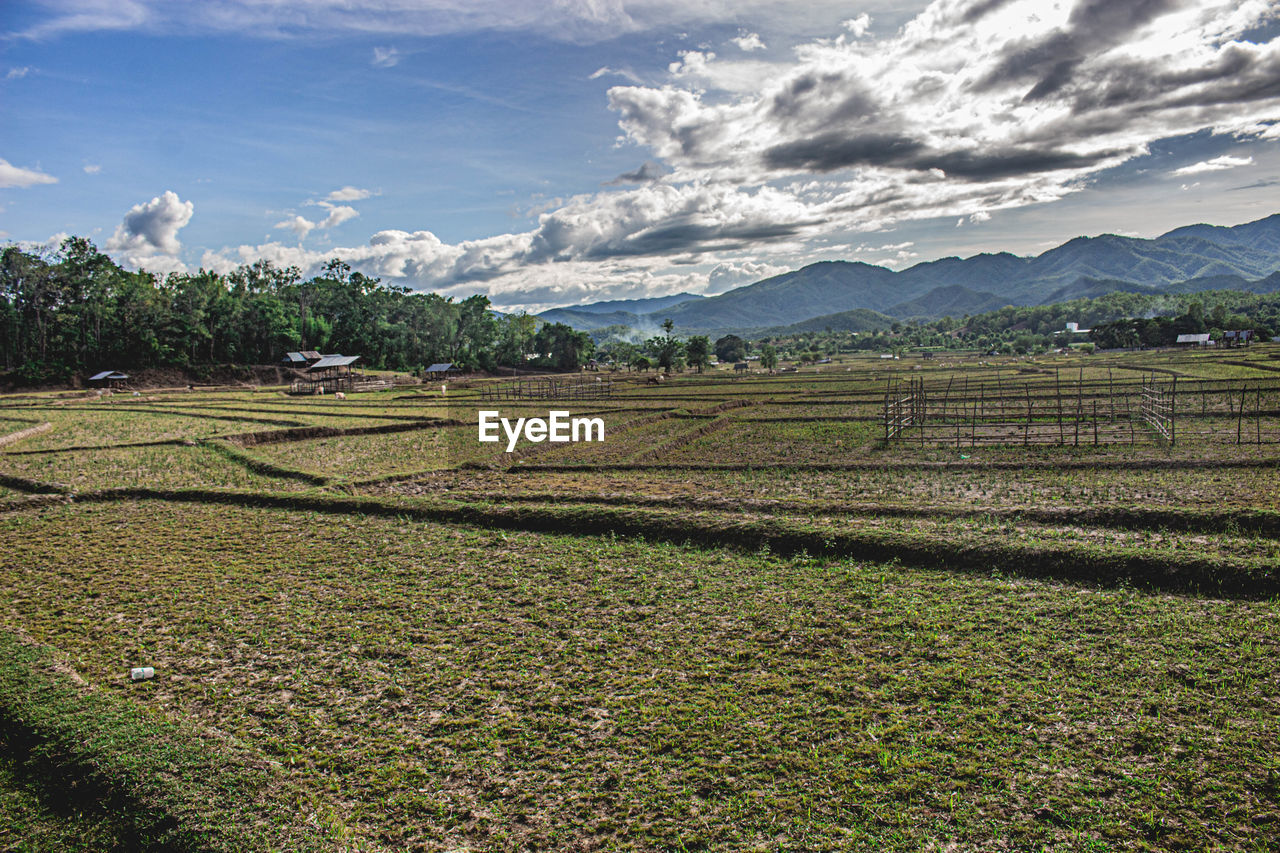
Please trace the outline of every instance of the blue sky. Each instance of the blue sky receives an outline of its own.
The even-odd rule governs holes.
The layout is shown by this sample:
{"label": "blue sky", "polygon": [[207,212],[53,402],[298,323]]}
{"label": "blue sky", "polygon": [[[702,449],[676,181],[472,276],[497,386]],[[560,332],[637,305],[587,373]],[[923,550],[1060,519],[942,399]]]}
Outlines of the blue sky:
{"label": "blue sky", "polygon": [[940,0],[934,3],[588,1],[561,2],[390,0],[365,5],[334,0],[47,0],[6,3],[0,40],[0,238],[26,244],[54,243],[67,234],[88,236],[122,263],[158,272],[227,269],[262,257],[310,273],[335,254],[383,280],[462,297],[478,291],[508,310],[679,292],[717,292],[817,260],[840,258],[901,266],[948,255],[1005,250],[1031,255],[1078,235],[1110,232],[1149,237],[1193,221],[1233,224],[1280,212],[1280,48],[1275,0],[1078,0]]}

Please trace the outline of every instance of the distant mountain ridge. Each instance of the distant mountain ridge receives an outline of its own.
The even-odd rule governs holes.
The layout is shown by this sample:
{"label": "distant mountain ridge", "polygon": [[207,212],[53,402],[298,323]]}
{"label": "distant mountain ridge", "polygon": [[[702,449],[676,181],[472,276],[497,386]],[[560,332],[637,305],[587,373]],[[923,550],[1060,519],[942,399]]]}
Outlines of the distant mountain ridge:
{"label": "distant mountain ridge", "polygon": [[651,300],[629,300],[548,311],[539,316],[589,330],[615,324],[650,330],[669,317],[683,333],[718,333],[783,327],[866,308],[894,319],[932,319],[978,313],[1005,306],[1046,304],[1119,290],[1183,293],[1215,289],[1240,289],[1263,293],[1280,289],[1280,213],[1232,227],[1199,224],[1180,227],[1151,240],[1109,234],[1076,238],[1032,258],[1000,253],[937,259],[898,271],[859,262],[824,261],[707,298],[681,294],[658,306],[640,304]]}
{"label": "distant mountain ridge", "polygon": [[697,294],[681,293],[667,296],[627,300],[612,300],[552,309],[543,312],[538,316],[547,321],[567,324],[578,330],[592,330],[617,325],[630,326],[640,331],[656,331],[663,319],[654,320],[652,316],[687,302],[702,300],[707,298]]}
{"label": "distant mountain ridge", "polygon": [[661,310],[684,302],[705,299],[703,295],[688,293],[681,293],[673,295],[626,300],[611,300],[575,306],[569,309],[587,313],[600,313],[625,312],[641,314]]}

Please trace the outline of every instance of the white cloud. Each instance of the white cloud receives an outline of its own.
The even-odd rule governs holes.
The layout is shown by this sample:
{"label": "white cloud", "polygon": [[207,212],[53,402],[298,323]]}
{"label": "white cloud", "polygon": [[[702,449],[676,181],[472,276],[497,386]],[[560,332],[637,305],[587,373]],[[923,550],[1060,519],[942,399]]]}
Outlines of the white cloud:
{"label": "white cloud", "polygon": [[374,67],[385,68],[393,67],[399,63],[400,59],[400,53],[398,49],[394,47],[374,47],[371,63]]}
{"label": "white cloud", "polygon": [[1236,157],[1228,155],[1224,155],[1203,161],[1174,170],[1171,174],[1177,176],[1182,176],[1200,173],[1225,170],[1253,164],[1253,157]]}
{"label": "white cloud", "polygon": [[102,168],[100,164],[87,164],[82,167],[85,174],[96,174],[100,173]]}
{"label": "white cloud", "polygon": [[[761,182],[793,175],[823,175],[830,181],[886,182],[895,198],[866,213],[891,213],[899,219],[932,215],[937,196],[980,187],[1008,200],[1038,201],[1072,192],[1085,177],[1145,154],[1151,141],[1206,129],[1235,130],[1280,118],[1280,98],[1269,84],[1280,71],[1280,42],[1254,44],[1233,38],[1268,14],[1268,4],[1246,0],[1250,15],[1228,0],[1205,0],[1194,9],[1156,0],[1139,4],[1091,0],[1050,8],[1035,0],[967,4],[939,0],[891,38],[848,42],[840,38],[801,45],[791,67],[776,67],[755,91],[704,89],[717,81],[713,55],[687,50],[671,67],[671,82],[661,87],[614,87],[609,96],[628,140],[653,152],[675,170],[671,180]],[[918,191],[940,174],[951,190]],[[862,18],[856,18],[849,31],[865,31]]]}
{"label": "white cloud", "polygon": [[182,248],[176,234],[190,222],[194,209],[193,202],[183,202],[172,190],[166,192],[146,203],[133,206],[106,244],[107,250],[120,254],[128,265],[159,272],[185,271],[185,265],[176,257]]}
{"label": "white cloud", "polygon": [[166,255],[146,255],[142,256],[130,257],[126,260],[127,265],[133,266],[140,270],[163,276],[172,273],[186,273],[190,271],[189,267],[176,256]]}
{"label": "white cloud", "polygon": [[9,69],[4,78],[10,80],[15,79],[20,79],[28,75],[32,69],[30,66],[23,66],[21,67],[13,67]]}
{"label": "white cloud", "polygon": [[296,214],[276,223],[272,228],[292,230],[303,242],[312,231],[331,229],[358,217],[360,212],[348,205],[334,203],[337,202],[352,202],[367,199],[377,194],[370,190],[350,185],[346,185],[336,190],[332,191],[322,200],[305,202],[307,205],[321,207],[327,211],[326,216],[319,220],[312,220]]}
{"label": "white cloud", "polygon": [[336,205],[328,207],[328,214],[318,227],[323,228],[330,228],[334,227],[359,216],[359,212],[349,206],[343,206]]}
{"label": "white cloud", "polygon": [[374,195],[372,191],[348,185],[331,192],[326,196],[325,200],[331,202],[345,202],[356,201],[366,199]]}
{"label": "white cloud", "polygon": [[[888,267],[900,267],[919,258],[921,254],[916,251],[914,241],[904,241],[899,243],[874,246],[867,244],[861,244],[850,253],[860,259],[869,258],[869,262],[876,265]],[[957,227],[962,223],[958,222]]]}
{"label": "white cloud", "polygon": [[66,232],[58,232],[43,241],[18,241],[17,245],[24,251],[34,253],[49,253],[56,252],[61,246],[64,241],[71,235]]}
{"label": "white cloud", "polygon": [[305,240],[308,234],[317,227],[318,224],[299,215],[295,215],[290,218],[280,221],[273,226],[274,229],[285,229],[292,230],[298,237],[300,241]]}
{"label": "white cloud", "polygon": [[58,179],[42,172],[37,169],[30,169],[14,166],[0,157],[0,188],[24,188],[40,184],[48,184],[57,183]]}
{"label": "white cloud", "polygon": [[868,32],[871,22],[870,15],[865,12],[855,18],[845,20],[842,23],[843,28],[849,32],[855,38],[861,38]]}
{"label": "white cloud", "polygon": [[359,212],[349,206],[332,204],[328,202],[323,201],[315,203],[329,211],[324,219],[317,221],[309,220],[299,214],[275,224],[272,228],[292,230],[298,237],[300,241],[305,239],[313,230],[324,230],[332,228],[359,216]]}
{"label": "white cloud", "polygon": [[707,67],[716,58],[716,54],[710,51],[684,50],[679,53],[679,60],[669,64],[668,69],[669,73],[675,77],[699,75],[706,75]]}
{"label": "white cloud", "polygon": [[706,294],[716,294],[787,272],[792,268],[788,266],[748,261],[728,261],[719,263],[708,272]]}
{"label": "white cloud", "polygon": [[[554,210],[540,214],[535,230],[448,245],[430,232],[390,230],[375,233],[366,244],[313,250],[276,243],[231,248],[206,254],[201,265],[221,271],[262,258],[281,265],[297,265],[306,272],[316,270],[326,260],[337,255],[369,274],[444,292],[482,292],[518,305],[567,304],[569,292],[597,298],[589,289],[603,281],[634,286],[639,278],[660,289],[674,285],[700,291],[708,286],[705,272],[665,273],[671,253],[734,252],[754,248],[760,240],[781,241],[809,232],[818,224],[804,204],[786,192],[768,187],[745,193],[729,186],[671,186],[651,184],[631,190],[573,197]],[[308,234],[314,225],[304,219],[305,226],[288,219],[276,226]]]}
{"label": "white cloud", "polygon": [[738,46],[742,51],[747,52],[767,49],[765,44],[757,33],[742,31],[739,36],[730,40],[734,44]]}
{"label": "white cloud", "polygon": [[54,0],[46,4],[53,13],[53,17],[21,33],[24,38],[42,39],[68,32],[122,31],[143,28],[156,22],[158,17],[148,5],[152,0]]}
{"label": "white cloud", "polygon": [[605,76],[619,76],[636,84],[643,84],[642,79],[632,71],[627,69],[617,69],[607,66],[602,66],[589,75],[588,79],[595,80]]}

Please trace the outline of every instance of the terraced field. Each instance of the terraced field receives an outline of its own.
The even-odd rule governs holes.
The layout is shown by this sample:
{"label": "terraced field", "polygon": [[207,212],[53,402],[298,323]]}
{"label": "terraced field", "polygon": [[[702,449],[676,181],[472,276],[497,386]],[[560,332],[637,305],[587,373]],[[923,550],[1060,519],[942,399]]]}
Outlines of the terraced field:
{"label": "terraced field", "polygon": [[[291,397],[269,390],[107,396],[43,395],[0,400],[0,542],[0,849],[695,850],[1269,850],[1280,844],[1280,453],[1279,352],[1262,346],[1245,351],[1108,355],[1039,360],[846,361],[821,371],[779,376],[684,375],[658,386],[623,376],[608,399],[486,403],[478,389],[385,391],[341,400]],[[1015,394],[1031,386],[1049,408],[1066,380],[1116,399],[1154,371],[1178,379],[1185,436],[1199,417],[1238,426],[1171,444],[1137,420],[1132,443],[958,446],[909,429],[885,442],[883,400],[898,379],[921,378],[932,393]],[[482,408],[516,419],[563,409],[605,421],[605,442],[480,444],[475,427]],[[137,666],[154,666],[154,680],[129,680]]]}

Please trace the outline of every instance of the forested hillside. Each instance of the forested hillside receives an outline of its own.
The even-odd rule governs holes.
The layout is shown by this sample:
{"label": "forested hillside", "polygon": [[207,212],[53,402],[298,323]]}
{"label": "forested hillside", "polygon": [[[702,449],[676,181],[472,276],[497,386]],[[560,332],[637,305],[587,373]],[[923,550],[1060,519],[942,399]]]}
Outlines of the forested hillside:
{"label": "forested hillside", "polygon": [[486,297],[476,296],[457,302],[434,294],[387,286],[334,258],[319,276],[303,281],[297,268],[276,268],[264,260],[223,275],[208,271],[163,277],[125,270],[83,237],[68,238],[56,253],[43,254],[9,246],[0,251],[0,359],[14,381],[28,384],[65,381],[73,375],[104,369],[131,369],[209,364],[257,364],[278,362],[286,351],[305,349],[361,355],[363,365],[409,371],[434,362],[452,361],[467,367],[525,364],[529,354],[540,353],[549,367],[575,366],[590,354],[591,338],[558,324],[541,325],[529,315],[494,316]]}

